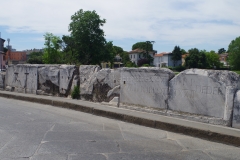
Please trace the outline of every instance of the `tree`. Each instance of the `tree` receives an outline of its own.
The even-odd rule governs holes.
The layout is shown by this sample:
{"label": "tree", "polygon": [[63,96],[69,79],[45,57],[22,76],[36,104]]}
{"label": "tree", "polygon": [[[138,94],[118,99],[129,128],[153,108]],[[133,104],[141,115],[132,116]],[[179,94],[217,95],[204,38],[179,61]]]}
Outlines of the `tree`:
{"label": "tree", "polygon": [[75,50],[75,44],[73,38],[70,36],[63,35],[62,38],[62,44],[61,42],[63,53],[63,58],[65,61],[65,63],[72,64],[77,64],[77,60],[74,57],[76,51]]}
{"label": "tree", "polygon": [[171,59],[172,59],[174,63],[174,68],[176,65],[176,63],[179,59],[180,61],[182,57],[180,56],[182,56],[181,49],[179,46],[175,46],[173,52],[172,50],[172,55]]}
{"label": "tree", "polygon": [[183,55],[188,53],[183,49],[181,49],[181,54]]}
{"label": "tree", "polygon": [[41,52],[32,52],[29,56],[29,58],[27,62],[27,63],[34,64],[43,64],[43,53]]}
{"label": "tree", "polygon": [[194,49],[191,49],[187,52],[189,52],[189,56],[186,57],[185,62],[185,66],[189,68],[205,68],[206,66],[206,55],[201,50],[201,52],[196,48],[192,48]]}
{"label": "tree", "polygon": [[223,48],[222,48],[218,50],[218,54],[221,54],[226,52],[227,51]]}
{"label": "tree", "polygon": [[240,70],[240,36],[238,37],[234,40],[232,40],[228,47],[228,50],[229,54],[228,59],[229,65],[230,65],[232,69],[236,70]]}
{"label": "tree", "polygon": [[116,55],[121,53],[125,51],[120,47],[118,46],[113,46],[114,52],[115,57]]}
{"label": "tree", "polygon": [[62,60],[61,55],[61,42],[62,42],[60,38],[59,37],[54,35],[51,33],[46,33],[44,36],[45,40],[45,44],[43,45],[45,45],[43,57],[43,62],[46,64],[54,64],[61,63]]}
{"label": "tree", "polygon": [[206,57],[206,68],[212,69],[213,68],[220,68],[221,64],[220,59],[219,61],[219,56],[216,52],[215,54],[215,51],[209,51],[211,52],[207,52],[205,53]]}
{"label": "tree", "polygon": [[151,42],[149,41],[145,41],[147,42],[138,42],[134,44],[133,43],[132,50],[139,49],[137,48],[142,49],[146,51],[153,51],[153,46]]}
{"label": "tree", "polygon": [[106,23],[106,19],[101,19],[99,15],[94,11],[83,11],[81,8],[80,10],[75,13],[75,14],[71,16],[71,23],[69,24],[69,28],[70,36],[71,36],[74,48],[74,54],[73,56],[79,63],[84,64],[100,64],[102,60],[103,61],[108,61],[104,58],[111,56],[109,52],[105,52],[108,45],[105,39],[104,31],[100,28]]}

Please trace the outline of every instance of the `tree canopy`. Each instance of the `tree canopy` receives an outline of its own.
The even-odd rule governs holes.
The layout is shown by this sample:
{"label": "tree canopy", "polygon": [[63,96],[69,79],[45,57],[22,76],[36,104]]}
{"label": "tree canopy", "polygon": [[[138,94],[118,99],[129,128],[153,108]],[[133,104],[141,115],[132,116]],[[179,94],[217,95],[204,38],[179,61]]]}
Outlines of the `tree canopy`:
{"label": "tree canopy", "polygon": [[32,52],[31,54],[30,52],[29,58],[27,62],[27,63],[34,64],[43,64],[44,63],[43,60],[43,53],[41,52]]}
{"label": "tree canopy", "polygon": [[201,52],[196,48],[192,48],[194,49],[191,49],[187,52],[189,52],[189,56],[186,57],[185,62],[185,66],[188,68],[205,68],[206,66],[206,56],[204,52],[202,50]]}
{"label": "tree canopy", "polygon": [[172,55],[171,59],[173,60],[174,64],[175,67],[176,65],[176,61],[181,60],[182,55],[181,48],[179,46],[175,46],[173,52],[172,50]]}
{"label": "tree canopy", "polygon": [[227,51],[223,48],[221,48],[218,50],[218,54],[221,54],[226,52]]}
{"label": "tree canopy", "polygon": [[61,37],[56,36],[51,33],[47,33],[44,35],[45,41],[44,45],[45,45],[43,58],[43,62],[46,64],[53,64],[62,63],[61,52],[60,54],[61,48],[61,42],[62,42],[60,38]]}
{"label": "tree canopy", "polygon": [[232,40],[228,47],[229,56],[228,57],[229,65],[230,65],[232,69],[239,70],[240,68],[240,36],[238,37],[234,40]]}
{"label": "tree canopy", "polygon": [[142,49],[146,51],[153,51],[153,46],[151,42],[149,41],[145,41],[147,42],[138,42],[134,44],[133,43],[132,50],[139,49],[137,48]]}
{"label": "tree canopy", "polygon": [[[103,61],[107,61],[112,57],[111,55],[112,49],[110,52],[109,47],[109,46],[113,44],[107,43],[105,37],[103,29],[101,27],[106,23],[106,19],[101,19],[99,15],[94,11],[83,11],[82,9],[78,10],[75,14],[71,16],[71,22],[69,26],[69,30],[71,39],[71,43],[75,43],[70,45],[75,48],[72,50],[73,56],[76,60],[82,64],[100,64],[102,60]],[[70,41],[68,44],[69,45]]]}
{"label": "tree canopy", "polygon": [[211,51],[209,52],[205,52],[206,58],[206,68],[210,68],[208,69],[212,68],[211,69],[215,68],[219,68],[221,67],[221,63],[219,59],[219,55],[216,53],[214,52],[216,51]]}

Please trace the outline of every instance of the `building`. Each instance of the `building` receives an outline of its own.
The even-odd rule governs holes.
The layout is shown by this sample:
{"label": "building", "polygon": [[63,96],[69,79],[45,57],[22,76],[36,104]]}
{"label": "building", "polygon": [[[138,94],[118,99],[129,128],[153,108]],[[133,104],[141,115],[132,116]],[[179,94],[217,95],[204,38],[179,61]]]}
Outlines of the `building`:
{"label": "building", "polygon": [[[129,52],[127,53],[129,53],[129,57],[131,61],[132,62],[136,64],[137,65],[139,60],[142,59],[146,58],[144,56],[145,53],[146,55],[146,51],[142,49],[138,49],[140,48],[133,50]],[[158,52],[154,50],[153,51],[149,51],[148,53],[153,59],[154,57],[154,55]]]}
{"label": "building", "polygon": [[6,60],[8,65],[11,64],[21,64],[26,63],[27,58],[26,55],[26,51],[14,51],[8,50],[6,54]]}
{"label": "building", "polygon": [[[118,68],[123,67],[122,58],[118,55],[116,55],[114,59],[113,65],[112,68]],[[111,68],[111,63],[109,62],[102,62],[101,64],[102,68]]]}
{"label": "building", "polygon": [[2,69],[5,69],[5,58],[4,60],[5,56],[4,49],[4,44],[5,40],[1,38],[0,39],[0,71],[2,71]]}
{"label": "building", "polygon": [[174,67],[181,66],[182,64],[182,59],[175,62],[175,65],[174,62],[172,59],[172,53],[170,52],[161,52],[163,53],[155,54],[154,57],[154,65],[157,67]]}
{"label": "building", "polygon": [[219,55],[219,58],[220,62],[224,64],[224,66],[228,66],[227,60],[228,56],[228,53],[223,53]]}
{"label": "building", "polygon": [[182,57],[182,67],[185,63],[185,61],[186,57],[190,54],[183,54]]}

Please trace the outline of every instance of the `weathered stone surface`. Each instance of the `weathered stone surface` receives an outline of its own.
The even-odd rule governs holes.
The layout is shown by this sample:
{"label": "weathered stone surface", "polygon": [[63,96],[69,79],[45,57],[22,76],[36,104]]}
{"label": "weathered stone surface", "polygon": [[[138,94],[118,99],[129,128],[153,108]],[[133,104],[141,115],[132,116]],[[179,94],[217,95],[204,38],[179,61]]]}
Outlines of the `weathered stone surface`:
{"label": "weathered stone surface", "polygon": [[168,89],[168,83],[171,78],[174,77],[174,73],[170,70],[169,69],[157,68],[151,67],[153,68],[122,68],[121,72],[121,76],[120,87],[121,85],[120,94],[120,102],[127,105],[133,105],[144,106],[163,109],[167,109]]}
{"label": "weathered stone surface", "polygon": [[0,72],[0,89],[5,89],[5,74],[7,73],[3,72]]}
{"label": "weathered stone surface", "polygon": [[236,91],[239,87],[239,75],[233,72],[229,71],[206,70],[198,69],[190,69],[182,72],[176,76],[170,81],[169,86],[169,99],[168,101],[169,109],[172,110],[191,113],[197,114],[214,117],[222,118],[222,119],[230,122],[233,106],[233,101],[234,95]]}
{"label": "weathered stone surface", "polygon": [[59,89],[59,93],[66,96],[69,95],[71,89],[72,83],[74,76],[78,74],[78,70],[76,66],[74,65],[61,65],[60,68],[60,78],[59,82],[60,84]]}
{"label": "weathered stone surface", "polygon": [[11,91],[30,93],[36,93],[37,87],[37,76],[38,78],[37,71],[39,66],[40,68],[40,65],[32,65],[26,64],[23,64],[19,65],[9,65],[9,66],[6,73],[6,86],[8,86],[8,88],[12,88]]}
{"label": "weathered stone surface", "polygon": [[81,99],[85,100],[96,101],[94,102],[110,101],[113,97],[118,96],[117,91],[108,94],[109,91],[117,86],[119,86],[120,72],[119,70],[107,69],[102,69],[101,71],[99,66],[90,65],[86,66],[87,65],[82,65],[79,70],[80,76],[80,87]]}
{"label": "weathered stone surface", "polygon": [[96,74],[100,69],[100,67],[96,65],[81,65],[79,69],[80,81],[80,91],[81,95],[91,95],[93,90],[93,84],[95,80],[96,82],[95,74],[96,76]]}
{"label": "weathered stone surface", "polygon": [[78,75],[74,75],[71,88],[71,90],[72,92],[75,86],[80,86],[80,76]]}
{"label": "weathered stone surface", "polygon": [[46,65],[46,66],[39,68],[38,67],[39,84],[39,88],[38,93],[45,94],[54,95],[58,95],[59,93],[59,79],[60,69],[60,65]]}
{"label": "weathered stone surface", "polygon": [[240,129],[240,91],[239,89],[235,95],[234,102],[233,116],[232,127]]}

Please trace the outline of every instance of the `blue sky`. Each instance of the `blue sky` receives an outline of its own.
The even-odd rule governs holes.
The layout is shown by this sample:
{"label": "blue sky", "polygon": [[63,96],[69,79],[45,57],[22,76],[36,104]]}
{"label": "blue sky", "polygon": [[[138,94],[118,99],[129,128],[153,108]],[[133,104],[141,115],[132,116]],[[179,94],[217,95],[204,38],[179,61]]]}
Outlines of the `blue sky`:
{"label": "blue sky", "polygon": [[130,51],[133,44],[142,41],[155,41],[154,48],[158,53],[166,51],[172,51],[174,46],[178,45],[182,48],[186,50],[194,48],[218,51],[218,49],[223,48],[227,49],[230,42],[240,35],[240,0],[147,0],[70,0],[66,1],[50,0],[9,0],[1,2],[1,6],[0,23],[1,38],[5,39],[10,38],[10,43],[15,49],[20,50],[39,48],[44,48],[44,40],[43,36],[46,32],[50,32],[61,37],[63,35],[69,35],[68,26],[70,22],[70,16],[80,9],[87,10],[95,10],[103,18],[107,21],[103,28],[107,41],[113,41],[113,44],[122,47],[125,51]]}

